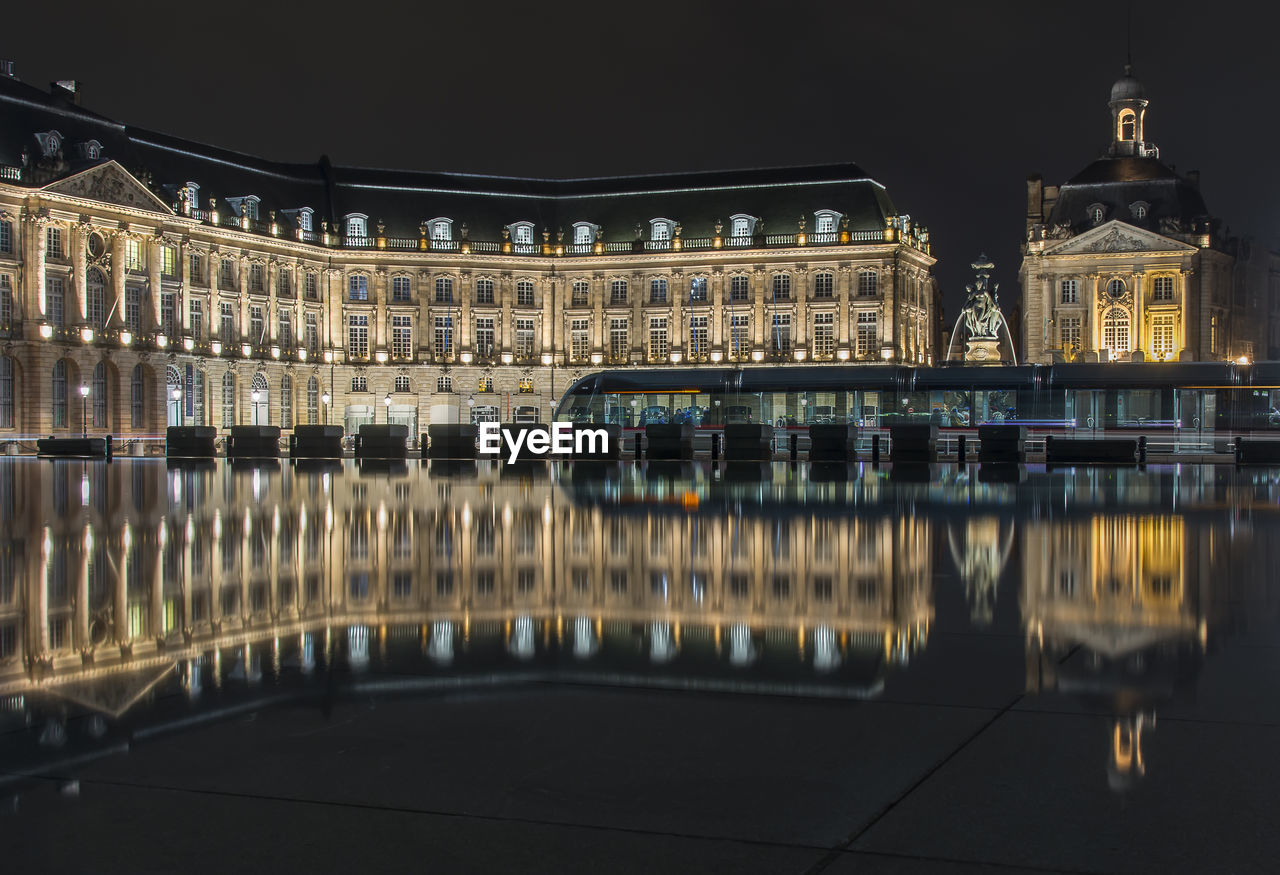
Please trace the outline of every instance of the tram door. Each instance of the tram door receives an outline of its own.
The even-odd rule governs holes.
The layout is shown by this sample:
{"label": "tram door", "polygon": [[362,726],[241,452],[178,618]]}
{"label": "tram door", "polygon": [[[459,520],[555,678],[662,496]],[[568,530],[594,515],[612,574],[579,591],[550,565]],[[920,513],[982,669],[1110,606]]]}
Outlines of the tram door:
{"label": "tram door", "polygon": [[880,414],[880,393],[876,391],[856,391],[851,394],[850,408],[856,415],[857,419],[863,428],[880,428],[879,418]]}
{"label": "tram door", "polygon": [[1104,427],[1105,393],[1101,390],[1078,390],[1066,392],[1065,419],[1069,422],[1074,422],[1075,428],[1095,430]]}

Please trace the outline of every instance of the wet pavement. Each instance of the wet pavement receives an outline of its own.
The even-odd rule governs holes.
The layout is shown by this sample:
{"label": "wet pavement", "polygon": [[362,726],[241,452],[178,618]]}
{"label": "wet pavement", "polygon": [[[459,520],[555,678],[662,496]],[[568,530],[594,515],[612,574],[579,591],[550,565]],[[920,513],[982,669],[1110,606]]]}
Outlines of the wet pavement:
{"label": "wet pavement", "polygon": [[83,463],[3,459],[0,471],[0,825],[12,863],[46,871],[384,870],[412,865],[442,871],[1273,872],[1276,746],[1280,736],[1280,471],[1219,466],[1076,470],[679,465],[292,467],[169,468],[162,462]]}

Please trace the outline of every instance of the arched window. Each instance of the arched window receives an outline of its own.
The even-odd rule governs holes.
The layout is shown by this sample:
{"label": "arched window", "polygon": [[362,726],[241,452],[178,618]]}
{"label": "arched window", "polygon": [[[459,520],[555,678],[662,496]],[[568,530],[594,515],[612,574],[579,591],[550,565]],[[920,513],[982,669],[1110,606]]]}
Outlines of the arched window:
{"label": "arched window", "polygon": [[1113,299],[1117,299],[1125,295],[1126,287],[1125,283],[1122,279],[1116,278],[1108,281],[1105,288],[1107,296]]}
{"label": "arched window", "polygon": [[430,225],[431,239],[434,241],[448,241],[452,239],[452,219],[441,217],[431,220]]}
{"label": "arched window", "polygon": [[1136,125],[1136,118],[1133,112],[1129,111],[1121,112],[1119,123],[1120,127],[1120,132],[1119,139],[1125,141],[1131,141],[1135,139]]}
{"label": "arched window", "polygon": [[103,429],[107,428],[107,390],[106,363],[101,361],[93,368],[91,393],[92,399],[92,423],[94,428]]}
{"label": "arched window", "polygon": [[280,413],[280,423],[282,429],[292,429],[294,425],[293,420],[293,401],[292,396],[293,392],[292,379],[287,373],[281,378]]}
{"label": "arched window", "polygon": [[1110,358],[1115,359],[1118,355],[1130,352],[1130,323],[1129,316],[1126,310],[1120,307],[1113,307],[1106,312],[1103,323],[1102,347],[1110,352]]}
{"label": "arched window", "polygon": [[145,425],[145,373],[142,365],[138,364],[132,369],[130,383],[130,424],[132,429],[142,429]]}
{"label": "arched window", "polygon": [[52,428],[67,428],[67,372],[65,360],[56,361],[52,372]]}
{"label": "arched window", "polygon": [[236,400],[235,396],[236,386],[235,374],[228,370],[224,375],[222,381],[222,428],[230,428],[236,424]]}
{"label": "arched window", "polygon": [[666,219],[657,218],[651,220],[651,229],[650,240],[654,242],[663,242],[670,241],[672,237],[672,227],[674,223],[670,220]]}
{"label": "arched window", "polygon": [[[181,373],[177,367],[170,365],[166,367],[165,382],[166,426],[179,426],[185,424],[184,415],[184,409],[189,411],[191,403],[189,388],[187,392],[183,391]],[[175,389],[178,394],[175,398]]]}
{"label": "arched window", "polygon": [[363,238],[367,237],[367,214],[349,214],[345,217],[346,231],[347,238]]}
{"label": "arched window", "polygon": [[105,280],[101,272],[94,267],[88,271],[86,279],[86,320],[91,327],[98,330],[104,326],[105,306]]}
{"label": "arched window", "polygon": [[307,416],[308,424],[314,425],[318,423],[318,412],[319,392],[318,379],[313,376],[309,378],[307,385]]}
{"label": "arched window", "polygon": [[587,245],[592,243],[594,239],[594,229],[591,223],[584,222],[574,223],[574,245]]}
{"label": "arched window", "polygon": [[514,242],[518,245],[529,245],[533,244],[533,222],[517,222],[509,226],[509,231]]}
{"label": "arched window", "polygon": [[750,215],[742,214],[731,215],[731,239],[731,245],[745,245],[746,239],[753,234],[756,219]]}
{"label": "arched window", "polygon": [[0,356],[0,428],[15,428],[14,391],[14,360],[8,356]]}

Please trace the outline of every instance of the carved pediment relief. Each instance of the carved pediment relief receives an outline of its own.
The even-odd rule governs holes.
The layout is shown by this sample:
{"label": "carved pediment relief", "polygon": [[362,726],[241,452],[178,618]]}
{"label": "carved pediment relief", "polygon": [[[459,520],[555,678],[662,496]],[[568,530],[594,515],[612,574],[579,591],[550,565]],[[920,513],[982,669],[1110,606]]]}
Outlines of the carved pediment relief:
{"label": "carved pediment relief", "polygon": [[110,161],[46,186],[45,191],[147,211],[173,215],[171,208],[148,190],[143,184],[114,161]]}
{"label": "carved pediment relief", "polygon": [[1117,221],[1112,221],[1045,249],[1045,255],[1089,254],[1194,251],[1194,247],[1173,239]]}

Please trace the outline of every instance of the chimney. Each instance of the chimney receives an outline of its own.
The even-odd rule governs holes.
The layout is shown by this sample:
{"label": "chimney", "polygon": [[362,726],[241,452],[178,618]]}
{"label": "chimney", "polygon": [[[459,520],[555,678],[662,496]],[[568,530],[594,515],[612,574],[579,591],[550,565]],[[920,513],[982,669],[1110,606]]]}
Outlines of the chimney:
{"label": "chimney", "polygon": [[50,88],[51,94],[61,97],[70,101],[77,106],[80,104],[80,83],[76,80],[68,79],[66,80],[59,80],[51,83]]}
{"label": "chimney", "polygon": [[1186,182],[1198,191],[1200,187],[1200,173],[1198,169],[1188,171],[1185,176]]}
{"label": "chimney", "polygon": [[15,69],[15,62],[12,60],[0,59],[0,77],[7,78],[16,78]]}

